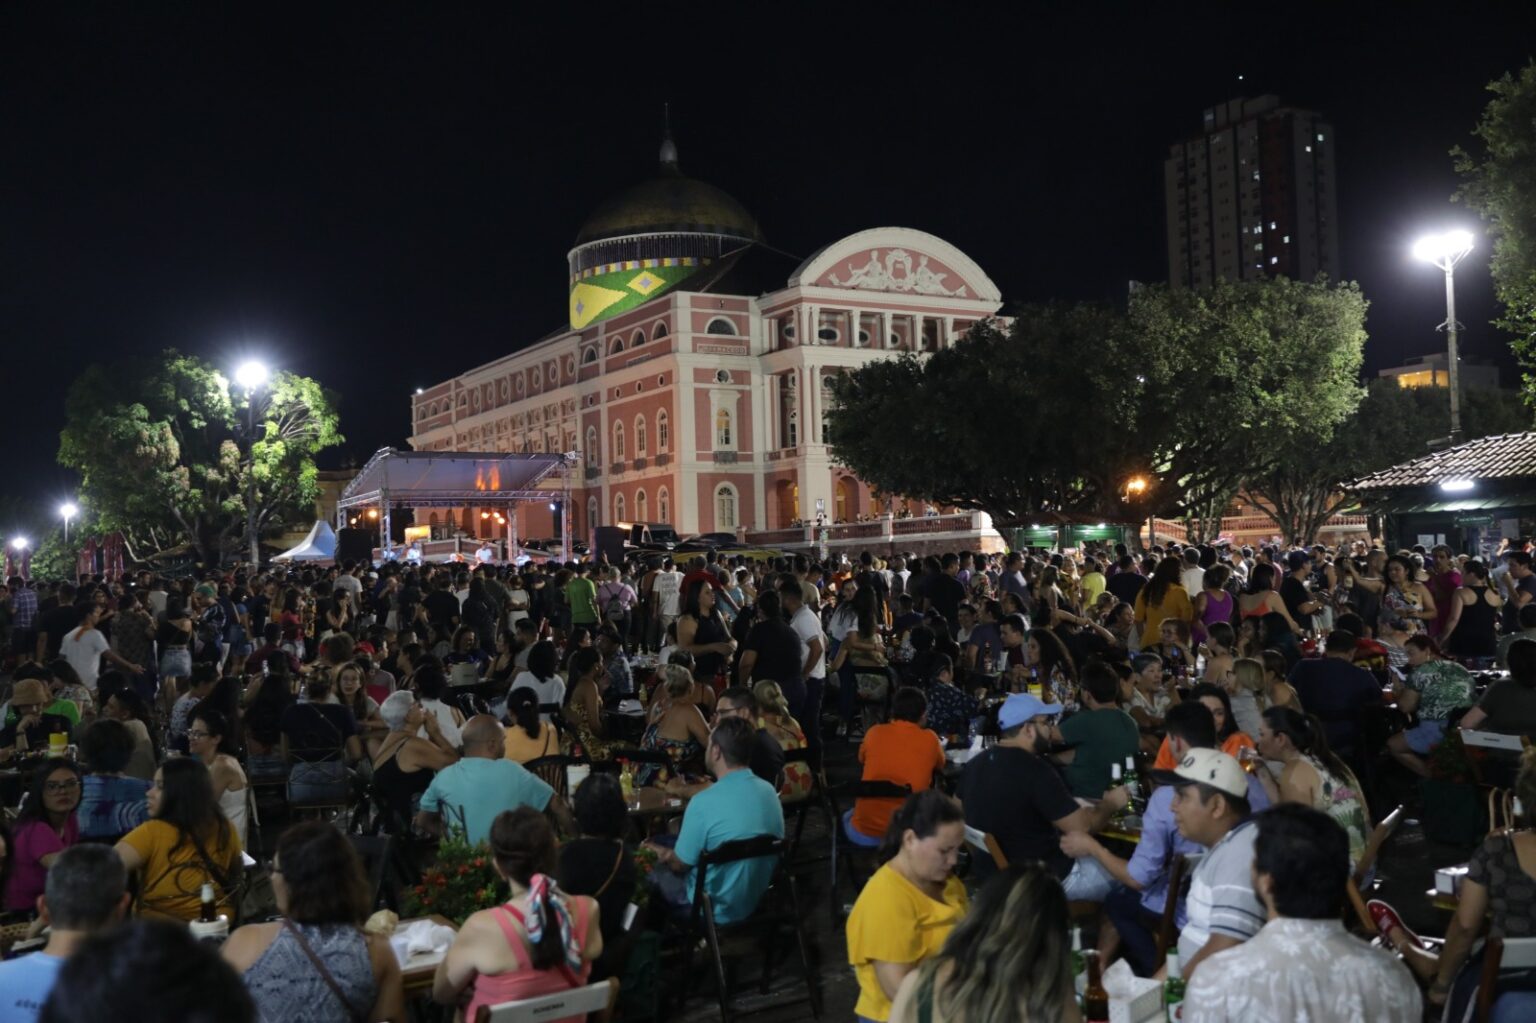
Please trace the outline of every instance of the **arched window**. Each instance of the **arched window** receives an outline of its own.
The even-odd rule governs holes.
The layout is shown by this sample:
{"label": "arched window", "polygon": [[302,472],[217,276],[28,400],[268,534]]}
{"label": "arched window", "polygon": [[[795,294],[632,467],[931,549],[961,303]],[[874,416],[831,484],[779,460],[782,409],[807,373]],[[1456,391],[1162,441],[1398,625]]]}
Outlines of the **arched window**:
{"label": "arched window", "polygon": [[622,337],[615,337],[609,347],[609,356],[620,354],[624,351],[624,343]]}
{"label": "arched window", "polygon": [[429,527],[435,529],[440,523],[438,512],[432,512],[429,517]]}
{"label": "arched window", "polygon": [[715,526],[717,531],[733,531],[737,525],[737,492],[731,484],[720,484],[716,489],[714,497],[715,505]]}
{"label": "arched window", "polygon": [[665,322],[658,322],[654,327],[652,333],[652,339],[659,339],[667,336],[668,332]]}
{"label": "arched window", "polygon": [[625,499],[623,493],[615,493],[614,498],[614,522],[621,522],[626,520],[626,516]]}
{"label": "arched window", "polygon": [[706,334],[734,336],[738,333],[735,326],[730,320],[722,317],[717,317],[710,320],[706,327]]}
{"label": "arched window", "polygon": [[644,415],[637,415],[634,421],[635,449],[636,457],[645,457],[647,453],[648,442],[646,422]]}
{"label": "arched window", "polygon": [[588,347],[583,350],[581,361],[581,365],[588,365],[596,362],[598,358],[597,347]]}
{"label": "arched window", "polygon": [[589,498],[587,509],[587,515],[588,519],[587,526],[589,530],[595,528],[600,524],[599,513],[599,502],[598,497],[594,496]]}
{"label": "arched window", "polygon": [[670,510],[669,493],[667,487],[661,487],[658,491],[658,517],[657,521],[661,523],[670,523]]}
{"label": "arched window", "polygon": [[646,343],[646,336],[643,329],[637,329],[632,338],[630,348],[638,347]]}
{"label": "arched window", "polygon": [[588,426],[586,433],[586,464],[590,467],[596,467],[600,465],[601,459],[599,448],[596,426]]}
{"label": "arched window", "polygon": [[646,493],[643,489],[639,489],[635,496],[635,507],[637,520],[642,522],[649,521],[648,514],[648,502]]}
{"label": "arched window", "polygon": [[669,447],[669,418],[666,410],[662,410],[657,413],[658,450],[665,452]]}
{"label": "arched window", "polygon": [[626,457],[625,452],[624,426],[622,422],[615,422],[613,429],[613,456],[615,461],[621,461]]}
{"label": "arched window", "polygon": [[732,446],[733,440],[733,424],[730,410],[722,408],[717,411],[715,419],[715,448],[728,451]]}
{"label": "arched window", "polygon": [[798,410],[791,410],[788,416],[787,423],[787,447],[793,448],[798,446],[798,433],[799,429],[798,416]]}

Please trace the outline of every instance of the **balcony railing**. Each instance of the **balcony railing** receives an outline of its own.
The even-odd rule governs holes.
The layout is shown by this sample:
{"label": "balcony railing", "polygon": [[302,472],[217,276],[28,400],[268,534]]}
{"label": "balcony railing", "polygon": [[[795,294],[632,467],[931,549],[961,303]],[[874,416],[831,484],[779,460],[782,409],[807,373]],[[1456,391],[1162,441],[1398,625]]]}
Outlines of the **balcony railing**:
{"label": "balcony railing", "polygon": [[633,459],[632,466],[635,471],[640,471],[647,468],[647,459],[642,457]]}
{"label": "balcony railing", "polygon": [[597,479],[601,473],[599,466],[588,466],[585,468],[584,475],[585,479],[590,480]]}
{"label": "balcony railing", "polygon": [[655,456],[654,462],[657,467],[662,467],[668,465],[670,462],[670,455],[663,453]]}
{"label": "balcony railing", "polygon": [[713,461],[717,464],[738,464],[738,452],[734,451],[725,451],[717,450],[713,452]]}
{"label": "balcony railing", "polygon": [[623,473],[626,467],[624,462],[620,461],[616,461],[610,467],[610,475],[618,475]]}

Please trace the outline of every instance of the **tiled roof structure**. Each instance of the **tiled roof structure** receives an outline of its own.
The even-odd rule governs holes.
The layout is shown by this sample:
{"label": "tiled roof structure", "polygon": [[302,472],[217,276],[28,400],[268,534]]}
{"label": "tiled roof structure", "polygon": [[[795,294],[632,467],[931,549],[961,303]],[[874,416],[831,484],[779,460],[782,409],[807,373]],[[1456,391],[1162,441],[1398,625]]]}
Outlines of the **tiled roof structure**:
{"label": "tiled roof structure", "polygon": [[1358,479],[1345,486],[1348,490],[1366,492],[1426,486],[1450,480],[1503,480],[1536,479],[1536,430],[1519,433],[1488,436],[1402,463]]}

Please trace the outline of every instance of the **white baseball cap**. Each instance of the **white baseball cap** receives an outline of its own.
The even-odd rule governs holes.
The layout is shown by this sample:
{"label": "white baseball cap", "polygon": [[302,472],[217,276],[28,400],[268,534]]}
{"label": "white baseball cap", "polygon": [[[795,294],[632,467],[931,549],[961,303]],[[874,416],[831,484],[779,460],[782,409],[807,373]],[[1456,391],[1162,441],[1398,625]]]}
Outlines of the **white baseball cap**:
{"label": "white baseball cap", "polygon": [[1248,798],[1247,776],[1236,759],[1229,755],[1214,749],[1190,749],[1172,771],[1153,771],[1154,780],[1163,783],[1176,785],[1194,783],[1205,784],[1227,795],[1237,798]]}

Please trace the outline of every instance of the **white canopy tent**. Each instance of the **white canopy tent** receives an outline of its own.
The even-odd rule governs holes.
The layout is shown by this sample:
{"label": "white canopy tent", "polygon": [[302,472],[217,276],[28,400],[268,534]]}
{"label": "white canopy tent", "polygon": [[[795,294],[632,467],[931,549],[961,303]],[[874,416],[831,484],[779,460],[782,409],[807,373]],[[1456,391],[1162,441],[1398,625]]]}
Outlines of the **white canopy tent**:
{"label": "white canopy tent", "polygon": [[[339,525],[351,509],[374,508],[379,511],[380,547],[388,547],[392,507],[426,507],[505,506],[508,556],[514,558],[517,548],[516,525],[512,509],[517,503],[560,497],[562,512],[562,560],[570,558],[570,469],[580,463],[575,453],[420,452],[381,448],[344,490],[338,503],[337,518]],[[543,484],[556,472],[560,477],[558,490]]]}
{"label": "white canopy tent", "polygon": [[275,556],[272,560],[276,562],[302,561],[307,562],[333,560],[337,541],[336,535],[329,523],[324,520],[316,520],[306,538],[299,544],[287,551]]}

